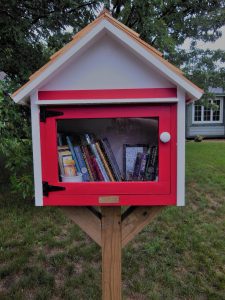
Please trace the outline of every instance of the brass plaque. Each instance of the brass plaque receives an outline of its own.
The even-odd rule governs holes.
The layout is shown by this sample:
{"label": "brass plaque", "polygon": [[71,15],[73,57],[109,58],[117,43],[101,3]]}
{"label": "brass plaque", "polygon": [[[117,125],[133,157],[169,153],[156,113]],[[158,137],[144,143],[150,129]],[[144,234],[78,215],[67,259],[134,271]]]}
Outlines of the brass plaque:
{"label": "brass plaque", "polygon": [[99,203],[119,203],[119,196],[100,196],[99,199]]}

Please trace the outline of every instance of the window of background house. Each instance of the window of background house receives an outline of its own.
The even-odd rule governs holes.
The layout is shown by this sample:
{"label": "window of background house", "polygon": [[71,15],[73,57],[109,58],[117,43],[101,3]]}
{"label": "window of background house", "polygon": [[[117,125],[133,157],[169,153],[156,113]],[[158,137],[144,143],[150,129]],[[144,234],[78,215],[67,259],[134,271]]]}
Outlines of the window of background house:
{"label": "window of background house", "polygon": [[222,98],[220,99],[210,100],[210,103],[213,105],[205,106],[204,106],[198,103],[200,102],[195,102],[193,105],[193,123],[219,123],[223,122],[223,113],[222,115],[223,107],[223,100]]}

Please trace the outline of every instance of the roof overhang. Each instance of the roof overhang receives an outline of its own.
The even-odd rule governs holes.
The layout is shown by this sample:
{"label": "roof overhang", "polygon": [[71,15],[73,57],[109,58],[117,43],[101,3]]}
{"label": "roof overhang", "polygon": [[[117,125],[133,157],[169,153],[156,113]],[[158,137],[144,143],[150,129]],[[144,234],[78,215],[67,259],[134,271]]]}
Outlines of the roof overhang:
{"label": "roof overhang", "polygon": [[[60,68],[81,50],[86,48],[87,45],[99,35],[103,31],[109,33],[135,54],[158,70],[160,73],[177,86],[183,89],[190,100],[195,100],[201,98],[203,91],[182,75],[183,74],[167,61],[160,56],[156,51],[151,51],[141,43],[139,37],[135,38],[122,27],[115,26],[108,18],[103,18],[96,22],[92,28],[83,35],[71,43],[69,47],[65,46],[65,51],[61,51],[48,63],[33,75],[30,79],[30,81],[23,86],[11,96],[16,103],[25,104],[29,101],[30,96],[38,90],[43,84],[47,80],[54,75],[59,68]],[[115,20],[115,22],[119,22]]]}

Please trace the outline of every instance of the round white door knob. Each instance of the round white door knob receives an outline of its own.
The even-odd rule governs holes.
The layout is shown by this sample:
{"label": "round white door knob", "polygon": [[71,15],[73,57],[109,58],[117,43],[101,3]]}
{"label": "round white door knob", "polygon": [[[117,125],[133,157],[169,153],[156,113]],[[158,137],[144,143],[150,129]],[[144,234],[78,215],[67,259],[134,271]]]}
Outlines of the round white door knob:
{"label": "round white door knob", "polygon": [[170,141],[171,137],[170,133],[168,132],[162,132],[160,135],[160,140],[164,143],[166,143]]}

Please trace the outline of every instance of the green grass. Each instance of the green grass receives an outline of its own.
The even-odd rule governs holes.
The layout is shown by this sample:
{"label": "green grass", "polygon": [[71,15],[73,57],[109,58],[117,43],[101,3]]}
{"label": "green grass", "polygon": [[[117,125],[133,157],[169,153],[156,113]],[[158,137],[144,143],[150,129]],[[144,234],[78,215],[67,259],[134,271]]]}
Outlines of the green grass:
{"label": "green grass", "polygon": [[[123,298],[136,300],[153,299],[194,299],[198,300],[211,299],[225,299],[225,142],[208,142],[198,143],[188,142],[186,160],[187,164],[186,177],[187,187],[186,191],[187,205],[183,208],[172,207],[165,209],[157,219],[140,233],[123,251]],[[0,197],[0,299],[101,299],[101,257],[100,248],[95,244],[56,208],[36,208],[31,201],[23,200],[17,195],[12,196],[4,190]]]}

